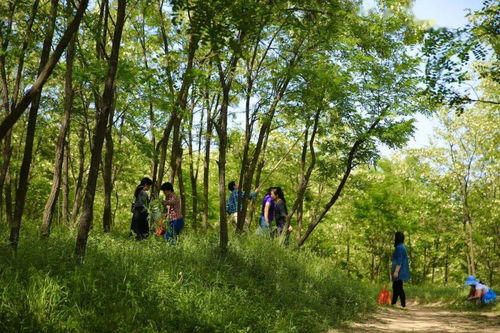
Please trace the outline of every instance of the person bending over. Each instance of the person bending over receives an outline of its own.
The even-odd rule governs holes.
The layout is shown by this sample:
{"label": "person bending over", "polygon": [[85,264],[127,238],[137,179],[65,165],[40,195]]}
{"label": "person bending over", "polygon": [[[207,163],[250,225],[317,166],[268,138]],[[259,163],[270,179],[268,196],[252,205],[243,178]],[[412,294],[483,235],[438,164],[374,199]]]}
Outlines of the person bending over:
{"label": "person bending over", "polygon": [[165,216],[169,224],[169,229],[168,227],[164,237],[168,241],[175,240],[183,228],[184,226],[184,219],[182,215],[181,204],[180,200],[176,194],[174,193],[174,189],[172,184],[168,182],[161,184],[160,190],[162,190],[165,196],[165,201],[163,202],[165,209]]}

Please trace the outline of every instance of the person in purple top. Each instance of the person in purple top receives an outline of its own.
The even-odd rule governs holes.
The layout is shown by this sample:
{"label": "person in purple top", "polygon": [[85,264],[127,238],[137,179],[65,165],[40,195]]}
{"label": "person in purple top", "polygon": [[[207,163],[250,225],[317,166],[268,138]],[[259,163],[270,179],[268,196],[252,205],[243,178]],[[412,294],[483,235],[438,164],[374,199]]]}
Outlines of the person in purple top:
{"label": "person in purple top", "polygon": [[263,231],[267,233],[270,233],[272,227],[272,223],[274,219],[275,211],[275,202],[278,198],[276,192],[276,188],[272,187],[268,189],[268,191],[262,202],[262,211],[260,219],[260,226]]}

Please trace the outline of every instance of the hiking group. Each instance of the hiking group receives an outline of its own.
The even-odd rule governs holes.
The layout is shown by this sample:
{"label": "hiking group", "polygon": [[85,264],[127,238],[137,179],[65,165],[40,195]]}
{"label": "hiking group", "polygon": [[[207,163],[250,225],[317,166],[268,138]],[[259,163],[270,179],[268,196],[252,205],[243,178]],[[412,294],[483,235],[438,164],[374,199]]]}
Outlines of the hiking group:
{"label": "hiking group", "polygon": [[[261,214],[259,220],[259,228],[262,233],[277,236],[281,235],[286,224],[287,209],[285,197],[283,191],[280,187],[270,187],[267,191],[262,201],[262,205]],[[179,198],[174,192],[173,184],[166,182],[161,185],[160,189],[163,193],[165,198],[162,202],[162,213],[155,234],[163,237],[168,241],[174,241],[184,227],[184,219],[182,215],[181,202]],[[135,235],[135,240],[141,240],[149,237],[150,233],[149,212],[150,197],[147,192],[151,189],[153,182],[150,178],[144,177],[136,188],[134,194],[134,200],[132,206],[132,220],[130,230],[130,236]],[[230,192],[226,205],[226,211],[229,217],[229,221],[236,230],[238,215],[242,208],[241,201],[247,197],[245,193],[239,190],[238,184],[233,180],[227,185]],[[285,244],[288,244],[288,237],[293,229],[290,225],[286,232]],[[255,199],[258,192],[252,192],[247,199]],[[248,231],[248,224],[245,224],[244,229]]]}
{"label": "hiking group", "polygon": [[[182,214],[181,203],[180,199],[174,192],[173,184],[166,182],[161,185],[160,189],[163,193],[165,198],[162,202],[163,209],[162,216],[156,234],[164,237],[168,241],[174,240],[180,232],[184,226],[184,219]],[[150,226],[148,220],[149,215],[148,211],[150,200],[147,192],[150,190],[153,183],[149,177],[144,177],[136,188],[134,195],[134,200],[132,206],[132,218],[130,236],[135,235],[136,240],[141,240],[150,236]],[[168,226],[165,229],[165,220]]]}

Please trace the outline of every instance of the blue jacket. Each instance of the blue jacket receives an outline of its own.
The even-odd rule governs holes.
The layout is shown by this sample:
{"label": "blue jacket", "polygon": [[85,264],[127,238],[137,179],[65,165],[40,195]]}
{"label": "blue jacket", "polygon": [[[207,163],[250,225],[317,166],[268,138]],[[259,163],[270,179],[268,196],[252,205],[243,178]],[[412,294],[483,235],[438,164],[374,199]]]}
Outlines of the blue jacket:
{"label": "blue jacket", "polygon": [[401,243],[396,246],[396,247],[393,253],[392,258],[392,266],[391,273],[394,273],[397,265],[401,266],[397,280],[406,281],[410,280],[410,275],[408,259],[407,252],[405,246]]}
{"label": "blue jacket", "polygon": [[[233,190],[230,195],[227,202],[226,203],[226,210],[227,214],[232,214],[238,212],[236,211],[241,211],[242,207],[241,204],[238,208],[238,194],[241,193],[241,198],[245,198],[246,196],[245,192],[241,192],[237,190]],[[256,193],[254,192],[249,195],[249,199],[252,199],[256,197]]]}

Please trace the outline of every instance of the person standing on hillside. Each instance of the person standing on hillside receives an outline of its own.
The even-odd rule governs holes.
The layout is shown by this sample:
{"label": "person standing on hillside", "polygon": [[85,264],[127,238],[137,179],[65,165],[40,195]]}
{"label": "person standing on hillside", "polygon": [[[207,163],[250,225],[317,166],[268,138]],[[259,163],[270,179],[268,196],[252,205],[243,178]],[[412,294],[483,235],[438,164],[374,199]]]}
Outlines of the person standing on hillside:
{"label": "person standing on hillside", "polygon": [[[275,217],[277,229],[275,231],[276,236],[280,236],[284,230],[286,224],[286,220],[288,213],[285,196],[283,191],[280,187],[276,187],[276,191],[277,199],[275,205]],[[290,233],[291,233],[293,229],[290,225],[285,232],[284,245],[288,245]]]}
{"label": "person standing on hillside", "polygon": [[136,240],[140,240],[148,237],[149,235],[148,213],[149,199],[147,192],[149,190],[153,183],[151,179],[146,177],[141,180],[140,184],[136,188],[134,195],[135,200],[132,205],[132,212],[133,214],[131,226],[131,231],[130,235],[136,234]]}
{"label": "person standing on hillside", "polygon": [[[230,218],[229,220],[235,229],[237,225],[238,213],[242,208],[241,202],[238,201],[238,196],[240,196],[242,200],[246,197],[246,193],[239,190],[239,185],[235,181],[231,181],[228,185],[228,188],[231,192],[228,198],[226,205],[226,211]],[[249,195],[249,199],[254,199],[256,196],[256,192],[254,192]]]}
{"label": "person standing on hillside", "polygon": [[394,242],[395,249],[392,256],[392,269],[391,269],[393,285],[393,290],[392,305],[396,304],[398,297],[400,298],[401,306],[404,307],[406,306],[406,299],[403,287],[403,282],[408,281],[410,278],[409,262],[408,261],[407,251],[404,245],[404,234],[399,231],[395,233]]}
{"label": "person standing on hillside", "polygon": [[276,192],[276,187],[272,187],[268,189],[267,193],[262,202],[262,209],[260,219],[260,226],[263,232],[269,235],[272,230],[272,223],[274,219],[275,213],[275,203],[278,198]]}
{"label": "person standing on hillside", "polygon": [[161,185],[160,190],[162,190],[165,196],[165,201],[163,202],[165,207],[165,215],[169,223],[169,228],[167,228],[167,232],[165,234],[165,239],[168,241],[175,240],[180,232],[184,226],[184,219],[182,215],[181,202],[178,196],[174,192],[173,186],[170,182],[166,182]]}

